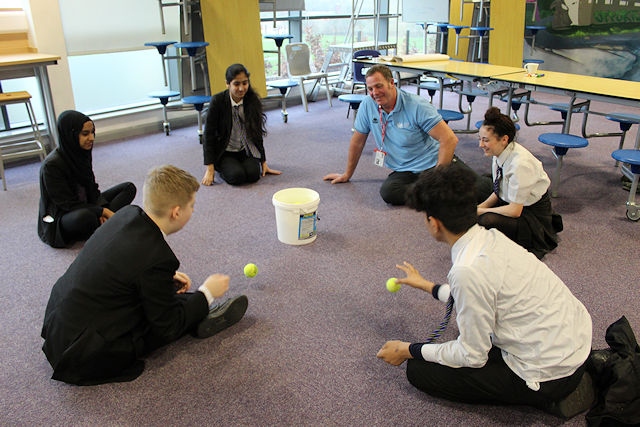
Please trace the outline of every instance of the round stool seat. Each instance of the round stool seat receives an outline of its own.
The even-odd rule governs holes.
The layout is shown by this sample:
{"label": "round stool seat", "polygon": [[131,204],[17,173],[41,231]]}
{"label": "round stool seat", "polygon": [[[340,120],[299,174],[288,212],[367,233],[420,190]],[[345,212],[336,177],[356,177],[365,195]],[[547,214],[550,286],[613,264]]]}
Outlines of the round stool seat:
{"label": "round stool seat", "polygon": [[605,115],[606,119],[620,123],[621,128],[623,124],[625,125],[629,125],[628,130],[632,124],[640,124],[640,115],[621,113],[613,113],[606,116]]}
{"label": "round stool seat", "polygon": [[[523,104],[522,98],[524,97],[513,97],[511,100],[511,106],[514,111],[518,111],[520,109],[522,102]],[[507,102],[509,101],[509,97],[505,95],[500,98],[502,102]]]}
{"label": "round stool seat", "polygon": [[439,109],[438,112],[442,117],[445,122],[461,120],[464,118],[464,115],[460,112],[452,110]]}
{"label": "round stool seat", "polygon": [[167,104],[169,98],[179,96],[181,92],[177,91],[166,90],[164,91],[155,91],[148,94],[149,97],[158,98],[163,105]]}
{"label": "round stool seat", "polygon": [[486,32],[493,30],[495,28],[490,27],[478,26],[473,26],[469,28],[471,29],[470,30],[476,31],[480,34],[478,35],[482,37],[484,36]]}
{"label": "round stool seat", "polygon": [[297,81],[289,80],[273,80],[275,81],[271,81],[267,82],[267,85],[271,87],[276,88],[280,90],[281,94],[284,94],[288,88],[298,86],[299,83]]}
{"label": "round stool seat", "polygon": [[437,91],[440,89],[440,85],[438,82],[428,81],[426,82],[421,82],[419,86],[422,89]]}
{"label": "round stool seat", "polygon": [[159,54],[164,55],[166,52],[167,47],[172,44],[177,43],[176,41],[159,41],[157,42],[147,42],[143,44],[146,46],[152,46],[157,48]]}
{"label": "round stool seat", "polygon": [[525,26],[525,30],[531,31],[532,35],[536,35],[538,31],[543,30],[544,30],[548,27],[545,26],[541,26],[531,25],[529,26]]}
{"label": "round stool seat", "polygon": [[468,102],[470,103],[474,102],[476,97],[479,96],[483,96],[487,94],[487,92],[485,91],[480,90],[476,89],[473,89],[469,90],[465,90],[458,92],[461,95],[465,96]]}
{"label": "round stool seat", "polygon": [[564,155],[571,148],[582,148],[588,146],[588,139],[574,135],[561,133],[543,133],[538,136],[538,140],[543,143],[554,147],[555,150],[558,155]]}
{"label": "round stool seat", "polygon": [[[554,103],[549,106],[550,109],[556,111],[562,112],[564,113],[568,112],[569,108],[569,104],[567,103]],[[575,106],[574,104],[574,107],[572,111],[572,113],[577,113],[586,111],[586,106],[582,105],[583,106]]]}
{"label": "round stool seat", "polygon": [[286,39],[291,39],[295,36],[289,34],[283,35],[276,35],[268,34],[270,35],[265,35],[264,38],[268,38],[274,40],[277,47],[281,47],[283,45],[283,41]]}
{"label": "round stool seat", "polygon": [[640,174],[640,150],[630,149],[620,149],[612,152],[611,156],[616,160],[621,162],[631,164],[631,169],[634,174]]}
{"label": "round stool seat", "polygon": [[204,104],[209,103],[211,99],[211,97],[210,96],[200,95],[193,95],[195,96],[190,96],[183,98],[182,97],[182,102],[186,104],[192,104],[197,111],[202,111]]}
{"label": "round stool seat", "polygon": [[460,34],[462,30],[462,29],[469,28],[469,26],[459,25],[447,25],[447,28],[452,29],[454,29],[457,34]]}
{"label": "round stool seat", "polygon": [[209,45],[209,42],[205,42],[203,41],[201,42],[193,41],[191,42],[185,42],[177,43],[176,42],[175,47],[179,48],[183,48],[187,49],[187,52],[189,56],[195,56],[198,48],[205,47]]}
{"label": "round stool seat", "polygon": [[544,60],[540,59],[536,59],[528,58],[530,59],[525,59],[523,60],[523,64],[531,63],[535,63],[540,64],[544,63]]}
{"label": "round stool seat", "polygon": [[357,94],[343,94],[338,96],[339,101],[351,103],[352,108],[356,109],[360,106],[358,105],[369,95]]}

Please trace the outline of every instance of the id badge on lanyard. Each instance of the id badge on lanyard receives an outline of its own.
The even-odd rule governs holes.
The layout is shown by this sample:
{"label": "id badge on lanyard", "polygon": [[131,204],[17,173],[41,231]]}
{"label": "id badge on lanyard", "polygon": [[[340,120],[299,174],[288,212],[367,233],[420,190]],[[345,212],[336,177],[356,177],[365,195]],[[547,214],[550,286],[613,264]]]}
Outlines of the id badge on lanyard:
{"label": "id badge on lanyard", "polygon": [[387,153],[383,150],[384,144],[385,135],[386,135],[387,122],[383,120],[382,113],[382,109],[379,105],[379,115],[381,127],[381,147],[374,150],[374,165],[381,167],[384,167],[385,158]]}

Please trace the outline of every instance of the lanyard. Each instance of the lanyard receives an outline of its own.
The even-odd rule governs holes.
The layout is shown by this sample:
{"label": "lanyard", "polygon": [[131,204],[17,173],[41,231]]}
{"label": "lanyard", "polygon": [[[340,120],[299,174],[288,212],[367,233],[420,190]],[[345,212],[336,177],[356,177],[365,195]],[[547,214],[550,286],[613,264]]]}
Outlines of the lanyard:
{"label": "lanyard", "polygon": [[378,107],[379,113],[379,118],[381,126],[381,145],[380,150],[382,150],[383,149],[386,132],[388,119],[387,121],[383,121],[382,108],[381,106]]}

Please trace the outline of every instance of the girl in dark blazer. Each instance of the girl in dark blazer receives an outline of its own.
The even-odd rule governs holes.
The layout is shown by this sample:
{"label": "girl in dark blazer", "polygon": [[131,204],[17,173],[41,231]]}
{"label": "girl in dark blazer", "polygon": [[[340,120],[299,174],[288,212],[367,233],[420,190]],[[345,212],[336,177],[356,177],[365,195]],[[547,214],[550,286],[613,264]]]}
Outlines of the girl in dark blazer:
{"label": "girl in dark blazer", "polygon": [[136,188],[133,183],[125,182],[117,185],[103,192],[100,191],[92,169],[92,150],[95,137],[95,124],[89,117],[77,111],[69,110],[59,114],[57,125],[60,143],[58,147],[47,156],[40,169],[40,195],[38,222],[38,234],[42,241],[53,247],[63,247],[78,241],[84,241],[116,211],[132,202],[136,194]]}
{"label": "girl in dark blazer", "polygon": [[230,185],[239,185],[255,182],[267,174],[280,175],[281,171],[270,169],[267,164],[263,142],[263,138],[266,134],[266,116],[263,112],[261,99],[251,86],[247,69],[241,64],[233,64],[227,68],[225,75],[227,89],[214,95],[211,99],[206,121],[203,149],[206,172],[201,182],[204,186],[214,184],[215,170]]}

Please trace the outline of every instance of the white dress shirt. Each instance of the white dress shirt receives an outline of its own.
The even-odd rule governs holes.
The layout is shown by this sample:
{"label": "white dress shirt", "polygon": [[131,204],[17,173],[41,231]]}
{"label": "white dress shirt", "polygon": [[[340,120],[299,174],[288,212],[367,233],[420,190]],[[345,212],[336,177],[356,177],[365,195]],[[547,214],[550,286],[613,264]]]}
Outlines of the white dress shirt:
{"label": "white dress shirt", "polygon": [[[488,230],[475,224],[452,247],[452,267],[448,275],[450,291],[455,301],[456,319],[460,334],[457,340],[438,344],[426,344],[421,347],[421,354],[425,360],[451,367],[466,367],[479,368],[485,365],[492,345],[499,347],[506,364],[534,390],[539,390],[539,383],[570,376],[586,360],[591,350],[592,334],[591,317],[583,305],[551,270],[533,255],[495,229]],[[443,288],[438,294],[439,299],[446,295]]]}
{"label": "white dress shirt", "polygon": [[492,169],[493,178],[495,181],[497,166],[502,167],[503,178],[500,182],[499,198],[508,203],[517,203],[525,206],[529,206],[539,201],[549,188],[550,180],[543,167],[542,163],[525,148],[521,145],[514,141],[509,143],[500,155],[493,158]]}

